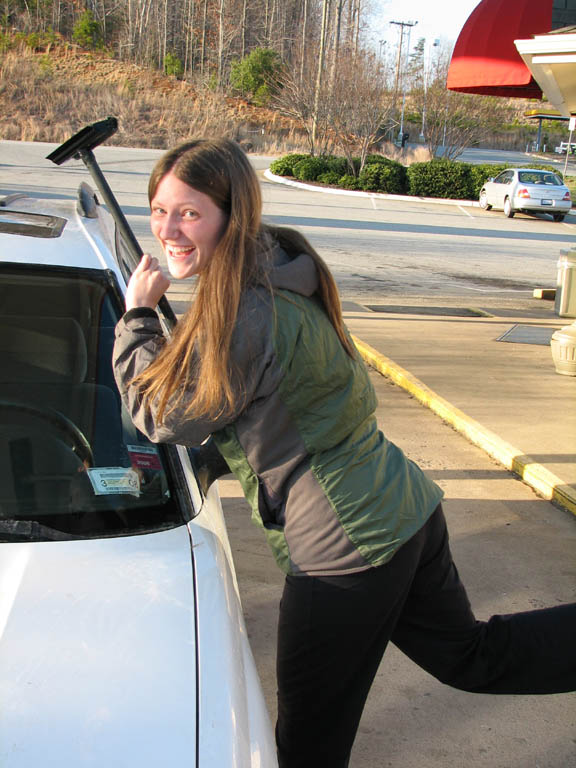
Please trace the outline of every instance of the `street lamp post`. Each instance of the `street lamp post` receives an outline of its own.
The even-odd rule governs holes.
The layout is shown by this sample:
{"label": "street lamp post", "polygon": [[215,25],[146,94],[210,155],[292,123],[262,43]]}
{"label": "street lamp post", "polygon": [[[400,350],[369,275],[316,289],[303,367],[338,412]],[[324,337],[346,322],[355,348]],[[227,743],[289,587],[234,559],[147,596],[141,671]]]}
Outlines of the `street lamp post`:
{"label": "street lamp post", "polygon": [[[424,94],[422,114],[422,123],[420,137],[423,141],[425,139],[426,123],[427,96],[428,86],[428,80],[430,72],[431,57],[432,53],[429,47],[428,54],[428,62],[426,62],[426,55],[424,58]],[[435,39],[431,47],[438,47],[440,42],[439,39]]]}

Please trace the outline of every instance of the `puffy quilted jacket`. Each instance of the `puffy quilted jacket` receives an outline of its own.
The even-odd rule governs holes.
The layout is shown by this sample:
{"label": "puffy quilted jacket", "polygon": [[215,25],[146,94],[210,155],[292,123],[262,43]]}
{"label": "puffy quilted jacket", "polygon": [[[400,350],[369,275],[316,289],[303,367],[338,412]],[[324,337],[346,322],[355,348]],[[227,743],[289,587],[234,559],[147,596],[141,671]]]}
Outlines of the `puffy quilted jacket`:
{"label": "puffy quilted jacket", "polygon": [[246,396],[243,406],[229,418],[211,421],[183,417],[183,408],[173,411],[160,428],[155,423],[153,413],[144,409],[127,382],[150,363],[164,342],[157,316],[150,310],[131,310],[118,323],[115,350],[115,370],[120,391],[136,425],[153,441],[198,445],[211,433],[228,464],[240,482],[251,508],[254,522],[263,528],[278,563],[286,573],[316,575],[351,573],[385,563],[424,523],[442,498],[442,491],[378,429],[374,413],[377,400],[366,369],[359,355],[353,360],[345,351],[315,296],[317,278],[313,261],[305,254],[292,261],[281,251],[270,274],[275,296],[263,287],[252,288],[244,295],[232,342],[232,359],[243,373]]}

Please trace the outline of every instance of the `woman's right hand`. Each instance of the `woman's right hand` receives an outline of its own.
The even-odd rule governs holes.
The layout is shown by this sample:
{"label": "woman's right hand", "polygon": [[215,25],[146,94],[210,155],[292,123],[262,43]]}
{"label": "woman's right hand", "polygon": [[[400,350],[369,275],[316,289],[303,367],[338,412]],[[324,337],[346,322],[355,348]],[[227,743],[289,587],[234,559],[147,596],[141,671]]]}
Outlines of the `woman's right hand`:
{"label": "woman's right hand", "polygon": [[138,307],[147,307],[155,309],[159,301],[170,285],[170,281],[164,274],[157,259],[148,254],[144,254],[138,266],[134,271],[128,283],[125,299],[126,311]]}

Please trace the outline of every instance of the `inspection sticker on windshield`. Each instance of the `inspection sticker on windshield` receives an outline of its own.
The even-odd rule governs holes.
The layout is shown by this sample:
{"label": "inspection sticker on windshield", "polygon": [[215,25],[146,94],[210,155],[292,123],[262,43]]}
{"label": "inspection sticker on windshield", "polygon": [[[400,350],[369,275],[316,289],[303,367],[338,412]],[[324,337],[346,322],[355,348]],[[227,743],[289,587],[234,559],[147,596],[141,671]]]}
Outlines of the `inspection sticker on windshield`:
{"label": "inspection sticker on windshield", "polygon": [[152,445],[127,445],[127,449],[133,466],[143,469],[161,470],[162,468],[157,448]]}
{"label": "inspection sticker on windshield", "polygon": [[140,487],[139,476],[133,469],[127,468],[116,468],[108,467],[106,468],[90,468],[87,470],[93,488],[96,495],[127,494],[138,496],[140,495]]}

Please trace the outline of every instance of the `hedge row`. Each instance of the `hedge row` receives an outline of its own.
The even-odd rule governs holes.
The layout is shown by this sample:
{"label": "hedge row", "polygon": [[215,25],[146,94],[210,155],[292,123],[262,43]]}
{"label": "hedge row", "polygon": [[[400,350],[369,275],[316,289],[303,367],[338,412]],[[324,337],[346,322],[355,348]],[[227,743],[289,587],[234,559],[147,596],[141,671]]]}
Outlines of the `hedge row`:
{"label": "hedge row", "polygon": [[[302,154],[290,154],[272,161],[270,169],[274,174],[346,189],[409,195],[425,197],[477,200],[482,186],[487,179],[495,176],[509,166],[501,164],[496,165],[490,164],[479,165],[443,160],[415,163],[408,167],[379,155],[369,155],[361,172],[359,172],[359,159],[354,159],[354,174],[345,158],[332,156],[319,157]],[[560,176],[559,172],[549,166],[530,165],[532,167],[552,170]]]}

